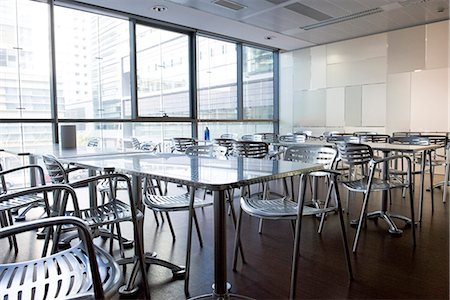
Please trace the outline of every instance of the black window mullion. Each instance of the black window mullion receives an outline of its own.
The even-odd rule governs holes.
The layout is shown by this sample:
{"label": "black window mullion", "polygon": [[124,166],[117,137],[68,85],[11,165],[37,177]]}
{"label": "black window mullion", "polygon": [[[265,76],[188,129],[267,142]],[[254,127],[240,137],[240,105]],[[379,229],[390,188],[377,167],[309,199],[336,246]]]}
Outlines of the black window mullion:
{"label": "black window mullion", "polygon": [[196,40],[196,35],[191,33],[189,40],[189,62],[190,86],[189,90],[190,102],[190,114],[193,121],[191,128],[192,130],[192,136],[197,139],[198,135],[198,110],[197,87],[197,62],[196,51],[197,47]]}
{"label": "black window mullion", "polygon": [[239,120],[243,120],[244,118],[243,105],[243,47],[241,43],[237,43],[239,44],[236,44],[237,54],[237,119]]}
{"label": "black window mullion", "polygon": [[279,52],[277,51],[273,51],[273,110],[274,128],[273,128],[275,133],[279,133],[279,118],[280,120],[279,112]]}
{"label": "black window mullion", "polygon": [[54,0],[49,0],[49,37],[50,49],[49,53],[50,57],[50,99],[52,131],[52,139],[54,143],[59,143],[58,113],[57,93],[56,70],[56,62],[55,39],[55,35],[54,12]]}
{"label": "black window mullion", "polygon": [[130,85],[131,115],[131,119],[138,119],[138,106],[137,83],[137,63],[136,59],[137,55],[136,50],[136,20],[130,19],[129,25],[130,49]]}

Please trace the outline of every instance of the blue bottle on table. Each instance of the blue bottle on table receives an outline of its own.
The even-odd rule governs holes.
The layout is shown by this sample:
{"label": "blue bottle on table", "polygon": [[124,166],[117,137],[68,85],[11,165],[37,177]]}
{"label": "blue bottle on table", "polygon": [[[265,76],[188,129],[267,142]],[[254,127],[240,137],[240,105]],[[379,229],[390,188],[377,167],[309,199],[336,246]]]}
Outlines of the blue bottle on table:
{"label": "blue bottle on table", "polygon": [[209,141],[210,139],[210,132],[208,127],[206,127],[204,131],[204,139],[205,141]]}

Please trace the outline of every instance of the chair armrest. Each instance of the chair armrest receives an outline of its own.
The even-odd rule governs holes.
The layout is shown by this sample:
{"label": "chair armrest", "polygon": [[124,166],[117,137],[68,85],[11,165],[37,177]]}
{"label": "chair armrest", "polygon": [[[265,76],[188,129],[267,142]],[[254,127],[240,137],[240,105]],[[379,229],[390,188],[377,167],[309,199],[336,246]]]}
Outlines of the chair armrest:
{"label": "chair armrest", "polygon": [[0,176],[2,176],[15,172],[21,171],[27,169],[35,169],[38,171],[42,186],[43,185],[45,185],[45,181],[44,172],[42,167],[38,165],[24,165],[26,166],[22,166],[10,169],[4,170],[0,172]]}
{"label": "chair armrest", "polygon": [[411,161],[411,157],[407,155],[394,155],[385,158],[379,159],[372,159],[372,161],[370,161],[374,164],[377,164],[386,162],[399,159],[403,159],[403,158],[408,160]]}

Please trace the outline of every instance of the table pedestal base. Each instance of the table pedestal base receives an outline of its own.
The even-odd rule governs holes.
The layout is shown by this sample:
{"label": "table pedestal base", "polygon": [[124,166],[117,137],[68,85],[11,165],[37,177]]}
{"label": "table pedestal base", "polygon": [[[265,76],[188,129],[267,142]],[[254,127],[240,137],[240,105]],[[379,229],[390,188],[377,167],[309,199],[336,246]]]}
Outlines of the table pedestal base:
{"label": "table pedestal base", "polygon": [[399,229],[398,228],[392,219],[393,218],[399,219],[405,221],[407,225],[411,225],[412,223],[411,219],[404,216],[392,214],[387,213],[389,212],[381,211],[377,211],[367,214],[367,218],[370,219],[375,219],[380,218],[385,221],[388,225],[389,226],[389,230],[388,230],[390,234],[398,235],[402,234],[403,231]]}

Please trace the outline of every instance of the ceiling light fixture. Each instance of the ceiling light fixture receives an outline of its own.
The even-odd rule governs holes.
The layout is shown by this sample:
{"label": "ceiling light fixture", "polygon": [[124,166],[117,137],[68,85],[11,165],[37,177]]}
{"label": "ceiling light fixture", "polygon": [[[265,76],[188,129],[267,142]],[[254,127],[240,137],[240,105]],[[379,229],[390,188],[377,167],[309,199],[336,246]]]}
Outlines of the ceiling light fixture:
{"label": "ceiling light fixture", "polygon": [[164,12],[168,10],[168,8],[164,6],[160,5],[156,5],[152,7],[152,10],[159,13],[160,12]]}
{"label": "ceiling light fixture", "polygon": [[267,36],[263,38],[266,40],[271,40],[275,38],[275,36]]}

